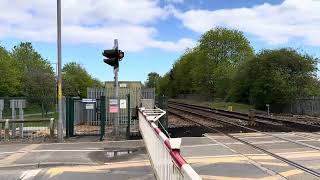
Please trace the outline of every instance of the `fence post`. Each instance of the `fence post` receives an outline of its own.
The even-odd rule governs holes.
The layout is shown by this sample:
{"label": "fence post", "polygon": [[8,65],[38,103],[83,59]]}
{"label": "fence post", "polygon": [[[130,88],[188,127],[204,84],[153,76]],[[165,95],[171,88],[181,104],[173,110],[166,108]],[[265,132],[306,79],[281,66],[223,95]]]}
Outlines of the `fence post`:
{"label": "fence post", "polygon": [[70,101],[70,97],[66,97],[66,136],[67,138],[70,137],[70,128],[69,130],[70,126],[70,110],[69,105]]}
{"label": "fence post", "polygon": [[74,102],[75,98],[71,97],[70,100],[70,125],[69,123],[70,129],[70,136],[73,137],[74,135],[74,122],[75,114],[75,110],[74,106],[75,104]]}
{"label": "fence post", "polygon": [[[24,112],[22,106],[20,106],[19,109],[19,119],[22,120],[24,119]],[[23,138],[23,134],[24,136],[23,131],[23,123],[20,123],[19,127],[20,137],[21,138]]]}
{"label": "fence post", "polygon": [[7,118],[5,122],[5,128],[4,126],[5,130],[5,135],[4,136],[5,140],[9,140],[9,121]]}
{"label": "fence post", "polygon": [[[4,108],[4,100],[2,99],[0,99],[0,120],[2,120],[2,112]],[[2,123],[0,123],[0,140],[2,136]]]}
{"label": "fence post", "polygon": [[128,112],[127,117],[128,117],[127,122],[127,139],[131,138],[130,137],[131,132],[130,131],[131,120],[131,116],[130,101],[130,92],[127,96],[128,99],[127,104],[128,102],[127,109]]}
{"label": "fence post", "polygon": [[50,126],[49,124],[50,132],[50,137],[53,138],[54,136],[54,118],[51,118],[50,121]]}
{"label": "fence post", "polygon": [[106,101],[105,96],[101,96],[100,99],[100,121],[101,119],[100,126],[100,141],[103,141],[105,133],[105,129],[106,117]]}

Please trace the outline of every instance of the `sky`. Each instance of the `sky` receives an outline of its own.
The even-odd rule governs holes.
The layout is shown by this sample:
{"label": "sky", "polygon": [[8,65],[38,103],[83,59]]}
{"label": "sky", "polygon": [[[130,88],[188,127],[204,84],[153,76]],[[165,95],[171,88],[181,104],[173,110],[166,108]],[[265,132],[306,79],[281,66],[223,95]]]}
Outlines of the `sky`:
{"label": "sky", "polygon": [[[199,38],[204,32],[216,27],[224,27],[242,31],[249,40],[256,52],[262,49],[269,48],[292,47],[320,58],[320,0],[195,0],[62,0],[62,63],[76,62],[82,65],[94,77],[102,81],[113,80],[113,71],[111,67],[103,63],[102,50],[112,48],[114,39],[119,39],[119,48],[125,52],[125,58],[120,62],[119,80],[145,81],[149,72],[156,72],[162,75],[169,71],[173,64],[186,49],[196,46]],[[22,41],[32,42],[34,48],[53,64],[57,62],[56,37],[56,0],[0,0],[0,45],[10,50]]]}

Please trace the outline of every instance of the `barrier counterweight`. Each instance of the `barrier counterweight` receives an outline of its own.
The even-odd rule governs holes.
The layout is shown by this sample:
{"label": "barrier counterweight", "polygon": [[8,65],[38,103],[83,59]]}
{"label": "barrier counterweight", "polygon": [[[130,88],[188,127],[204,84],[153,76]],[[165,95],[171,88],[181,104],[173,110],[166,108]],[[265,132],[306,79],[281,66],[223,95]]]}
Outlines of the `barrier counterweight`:
{"label": "barrier counterweight", "polygon": [[147,109],[141,108],[139,112],[139,127],[145,143],[153,170],[157,179],[162,180],[201,180],[201,178],[193,169],[183,158],[180,154],[180,150],[181,138],[169,138],[160,130],[156,124],[160,117],[164,115],[165,111],[158,109]]}

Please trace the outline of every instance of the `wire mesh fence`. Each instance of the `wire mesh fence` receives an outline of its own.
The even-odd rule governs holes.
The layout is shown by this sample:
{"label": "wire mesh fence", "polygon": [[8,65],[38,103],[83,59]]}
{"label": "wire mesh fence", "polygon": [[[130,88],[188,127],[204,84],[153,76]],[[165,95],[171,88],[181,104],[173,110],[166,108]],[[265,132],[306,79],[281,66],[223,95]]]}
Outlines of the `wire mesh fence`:
{"label": "wire mesh fence", "polygon": [[57,119],[56,106],[56,99],[53,97],[0,97],[0,142],[25,141],[42,141],[46,140],[51,139],[55,136],[55,119]]}
{"label": "wire mesh fence", "polygon": [[56,125],[54,118],[49,118],[51,119],[45,118],[47,119],[30,119],[18,120],[8,119],[0,120],[0,142],[15,142],[17,141],[22,142],[26,142],[30,141],[34,142],[37,141],[41,142],[50,140],[54,140],[56,136]]}

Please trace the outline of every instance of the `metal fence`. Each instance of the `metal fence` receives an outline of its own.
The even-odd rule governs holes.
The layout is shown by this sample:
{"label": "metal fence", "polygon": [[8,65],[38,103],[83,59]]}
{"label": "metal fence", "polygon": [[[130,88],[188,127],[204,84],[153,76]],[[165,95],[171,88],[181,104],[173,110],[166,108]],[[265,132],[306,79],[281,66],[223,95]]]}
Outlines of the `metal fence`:
{"label": "metal fence", "polygon": [[54,118],[49,118],[51,119],[25,119],[21,120],[9,119],[0,120],[0,141],[2,142],[23,141],[41,141],[54,140],[56,136],[56,127]]}
{"label": "metal fence", "polygon": [[[119,88],[119,101],[123,100],[127,100],[127,95],[130,95],[130,112],[129,114],[127,108],[120,108],[119,111],[119,117],[118,121],[120,126],[123,126],[125,129],[128,123],[128,116],[132,116],[134,117],[134,114],[138,114],[136,112],[138,107],[141,107],[143,103],[145,104],[146,103],[153,107],[154,105],[155,93],[155,89],[153,88]],[[101,95],[105,95],[106,96],[107,110],[107,125],[112,125],[114,121],[112,120],[116,117],[115,113],[110,113],[109,107],[108,105],[111,99],[115,99],[114,96],[114,88],[88,88],[87,91],[87,98],[91,99],[95,99],[101,96]],[[138,123],[137,118],[131,118],[130,119],[130,123],[132,131],[138,131]],[[89,116],[94,117],[89,113],[88,117]]]}
{"label": "metal fence", "polygon": [[55,123],[54,119],[57,115],[56,110],[56,99],[53,97],[0,97],[0,141],[33,141],[38,140],[43,141],[55,137]]}
{"label": "metal fence", "polygon": [[305,98],[301,98],[297,99],[292,103],[288,105],[284,108],[284,112],[295,114],[305,115],[316,116],[320,116],[320,97],[309,97]]}

